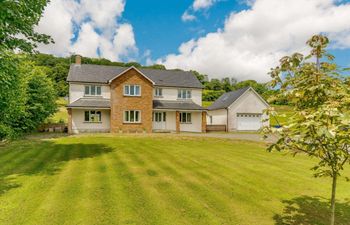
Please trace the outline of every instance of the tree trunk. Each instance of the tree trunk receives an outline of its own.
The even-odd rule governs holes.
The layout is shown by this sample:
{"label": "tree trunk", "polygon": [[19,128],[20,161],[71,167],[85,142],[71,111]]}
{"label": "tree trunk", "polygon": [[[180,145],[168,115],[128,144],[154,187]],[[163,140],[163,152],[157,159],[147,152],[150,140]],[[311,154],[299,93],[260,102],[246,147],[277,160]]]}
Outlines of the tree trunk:
{"label": "tree trunk", "polygon": [[335,224],[335,199],[336,191],[337,177],[337,173],[335,172],[333,172],[332,190],[331,203],[331,220],[330,224],[333,225]]}

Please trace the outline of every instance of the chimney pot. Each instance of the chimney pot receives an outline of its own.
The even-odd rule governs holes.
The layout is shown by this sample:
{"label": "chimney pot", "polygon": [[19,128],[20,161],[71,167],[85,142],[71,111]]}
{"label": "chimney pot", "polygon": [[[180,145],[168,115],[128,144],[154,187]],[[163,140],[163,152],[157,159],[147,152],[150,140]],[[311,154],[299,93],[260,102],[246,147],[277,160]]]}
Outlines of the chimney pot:
{"label": "chimney pot", "polygon": [[81,65],[82,56],[80,55],[76,55],[75,58],[75,64]]}

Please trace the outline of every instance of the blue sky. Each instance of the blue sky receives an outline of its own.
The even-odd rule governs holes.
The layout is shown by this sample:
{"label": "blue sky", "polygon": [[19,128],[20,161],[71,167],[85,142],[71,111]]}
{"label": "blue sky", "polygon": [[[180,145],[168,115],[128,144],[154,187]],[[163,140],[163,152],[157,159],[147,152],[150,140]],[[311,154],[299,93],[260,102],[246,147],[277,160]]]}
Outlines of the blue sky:
{"label": "blue sky", "polygon": [[207,11],[198,13],[198,18],[192,22],[182,22],[181,17],[185,10],[192,4],[193,0],[184,0],[176,1],[168,0],[164,1],[160,0],[143,1],[137,0],[127,0],[123,19],[124,19],[133,25],[136,39],[139,49],[143,52],[148,49],[152,51],[152,55],[155,59],[166,55],[172,52],[177,52],[178,48],[180,44],[189,40],[203,36],[207,33],[214,32],[218,29],[223,27],[224,22],[227,16],[233,11],[238,11],[249,8],[248,6],[237,1],[232,1],[226,0],[216,4]]}
{"label": "blue sky", "polygon": [[193,69],[206,74],[213,78],[234,77],[239,80],[252,79],[263,81],[269,80],[267,73],[271,67],[276,66],[282,56],[296,52],[307,53],[306,41],[312,34],[323,33],[329,36],[332,42],[329,48],[330,52],[336,56],[338,65],[350,67],[350,1],[330,0],[195,0],[67,0],[52,0],[45,10],[44,14],[37,28],[41,32],[51,35],[57,43],[47,46],[39,46],[40,51],[60,56],[65,56],[76,53],[91,57],[101,57],[116,61],[137,61],[143,64],[162,63],[169,69],[178,68],[186,70]]}

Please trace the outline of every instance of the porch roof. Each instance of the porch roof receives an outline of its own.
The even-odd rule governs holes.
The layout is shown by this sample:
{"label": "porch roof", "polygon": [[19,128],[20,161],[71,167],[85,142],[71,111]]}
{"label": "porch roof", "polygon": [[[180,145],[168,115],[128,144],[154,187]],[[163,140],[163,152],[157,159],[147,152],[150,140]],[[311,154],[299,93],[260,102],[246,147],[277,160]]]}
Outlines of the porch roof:
{"label": "porch roof", "polygon": [[203,107],[197,104],[190,100],[181,101],[177,100],[172,100],[174,101],[168,100],[153,100],[153,109],[165,109],[184,110],[205,110]]}
{"label": "porch roof", "polygon": [[98,108],[102,109],[106,108],[109,109],[110,107],[110,99],[102,98],[81,98],[67,105],[67,108]]}

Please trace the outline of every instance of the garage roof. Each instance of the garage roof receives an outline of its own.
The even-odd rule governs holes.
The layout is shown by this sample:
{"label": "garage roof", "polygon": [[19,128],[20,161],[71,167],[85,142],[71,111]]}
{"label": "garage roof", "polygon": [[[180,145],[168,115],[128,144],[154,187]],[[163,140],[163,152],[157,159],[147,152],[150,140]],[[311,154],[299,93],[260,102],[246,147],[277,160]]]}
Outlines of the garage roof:
{"label": "garage roof", "polygon": [[228,92],[219,97],[213,104],[208,107],[208,111],[209,110],[226,109],[228,107],[234,102],[241,96],[249,89],[252,87],[244,87],[246,88],[242,88],[235,91]]}

